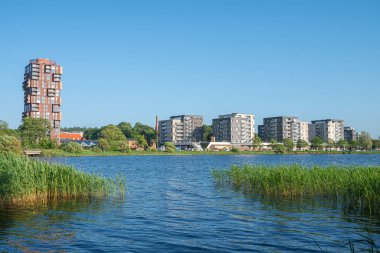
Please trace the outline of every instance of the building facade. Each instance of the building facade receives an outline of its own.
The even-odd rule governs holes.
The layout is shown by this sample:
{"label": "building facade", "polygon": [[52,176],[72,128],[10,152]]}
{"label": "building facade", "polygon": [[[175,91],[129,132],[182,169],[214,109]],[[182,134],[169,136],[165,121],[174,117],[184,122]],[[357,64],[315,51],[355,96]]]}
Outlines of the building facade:
{"label": "building facade", "polygon": [[245,145],[251,145],[255,134],[254,123],[254,114],[247,114],[231,113],[233,114],[221,115],[216,119],[212,120],[213,135],[215,138],[216,142],[230,142],[234,146],[239,147]]}
{"label": "building facade", "polygon": [[317,137],[321,138],[323,141],[327,143],[331,141],[336,142],[337,142],[344,139],[344,122],[343,120],[331,119],[326,119],[322,120],[317,120],[311,121],[311,124],[309,124],[309,139],[310,141]]}
{"label": "building facade", "polygon": [[30,60],[29,64],[25,67],[25,71],[23,84],[24,96],[24,108],[23,117],[40,118],[47,119],[51,124],[53,128],[52,137],[53,138],[59,141],[60,135],[61,119],[62,119],[60,107],[61,105],[61,95],[62,83],[61,76],[62,78],[63,68],[55,63],[55,62],[48,59],[38,58],[39,59]]}
{"label": "building facade", "polygon": [[159,121],[158,126],[159,137],[158,140],[160,145],[166,142],[171,142],[175,144],[181,144],[193,142],[197,142],[201,141],[202,136],[203,116],[195,115],[181,115],[179,116],[173,116],[168,120],[163,120]]}
{"label": "building facade", "polygon": [[263,125],[259,125],[259,136],[263,141],[268,142],[272,140],[279,142],[283,142],[284,139],[287,138],[291,139],[294,143],[301,139],[307,141],[308,141],[308,123],[301,121],[296,117],[292,116],[279,116],[275,117],[264,118]]}
{"label": "building facade", "polygon": [[350,127],[344,127],[344,140],[348,141],[349,142],[356,140],[358,140],[358,134],[355,130],[354,128]]}
{"label": "building facade", "polygon": [[308,141],[309,137],[308,126],[309,125],[308,122],[304,122],[299,120],[300,119],[295,118],[291,123],[290,132],[291,133],[291,137],[290,137],[293,142],[297,142],[300,140]]}

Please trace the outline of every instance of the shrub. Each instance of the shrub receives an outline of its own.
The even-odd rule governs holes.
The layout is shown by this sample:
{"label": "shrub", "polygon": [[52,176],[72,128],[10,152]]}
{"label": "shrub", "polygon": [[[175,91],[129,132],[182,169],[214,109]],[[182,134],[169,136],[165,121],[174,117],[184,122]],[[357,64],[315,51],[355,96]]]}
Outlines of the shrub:
{"label": "shrub", "polygon": [[74,142],[68,142],[70,143],[66,143],[61,145],[61,149],[67,152],[72,153],[81,153],[83,150],[82,146],[78,143]]}
{"label": "shrub", "polygon": [[239,151],[239,149],[235,147],[234,146],[231,150],[231,152],[238,153]]}
{"label": "shrub", "polygon": [[15,137],[13,136],[4,135],[0,135],[0,152],[12,152],[17,154],[21,154],[22,152],[21,142]]}
{"label": "shrub", "polygon": [[103,138],[100,138],[98,144],[99,148],[103,151],[108,151],[110,149],[110,145],[107,139]]}
{"label": "shrub", "polygon": [[164,145],[166,149],[167,152],[172,153],[176,151],[176,149],[175,145],[171,142],[165,142]]}

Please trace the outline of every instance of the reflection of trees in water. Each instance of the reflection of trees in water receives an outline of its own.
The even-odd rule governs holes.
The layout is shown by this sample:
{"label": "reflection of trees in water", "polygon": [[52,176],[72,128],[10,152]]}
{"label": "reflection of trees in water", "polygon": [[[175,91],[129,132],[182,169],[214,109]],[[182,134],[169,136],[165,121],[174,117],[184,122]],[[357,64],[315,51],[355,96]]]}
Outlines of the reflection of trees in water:
{"label": "reflection of trees in water", "polygon": [[77,236],[78,230],[73,226],[78,223],[86,223],[91,222],[98,213],[102,213],[107,205],[121,205],[120,202],[108,200],[83,200],[62,201],[53,203],[30,210],[26,209],[22,210],[0,210],[0,248],[5,245],[15,249],[27,252],[33,252],[28,248],[38,244],[38,249],[45,248],[57,248],[69,244]]}

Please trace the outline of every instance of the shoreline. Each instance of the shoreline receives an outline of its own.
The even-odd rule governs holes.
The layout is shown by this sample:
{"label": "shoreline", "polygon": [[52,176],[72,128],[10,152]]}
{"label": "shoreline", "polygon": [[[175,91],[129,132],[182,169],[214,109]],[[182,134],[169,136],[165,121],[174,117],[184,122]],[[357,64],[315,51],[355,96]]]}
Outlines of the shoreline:
{"label": "shoreline", "polygon": [[238,155],[242,156],[265,155],[351,155],[365,155],[380,154],[380,151],[347,152],[337,151],[319,151],[305,152],[299,151],[280,153],[271,152],[249,151],[231,152],[222,151],[218,152],[198,151],[179,151],[171,153],[167,152],[155,152],[137,151],[133,151],[128,153],[118,152],[96,152],[86,151],[79,153],[71,153],[60,150],[42,150],[41,157],[101,157],[124,156],[198,156],[202,155],[207,156],[225,156]]}

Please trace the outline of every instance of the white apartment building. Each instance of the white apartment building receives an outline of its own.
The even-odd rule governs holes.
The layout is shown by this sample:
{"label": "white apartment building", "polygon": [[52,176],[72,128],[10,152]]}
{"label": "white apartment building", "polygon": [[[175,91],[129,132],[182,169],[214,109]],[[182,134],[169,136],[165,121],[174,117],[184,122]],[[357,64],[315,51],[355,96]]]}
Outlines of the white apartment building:
{"label": "white apartment building", "polygon": [[291,121],[290,126],[290,138],[291,138],[293,142],[298,142],[298,140],[302,140],[307,141],[309,140],[309,126],[308,122],[303,122],[296,118],[295,118]]}
{"label": "white apartment building", "polygon": [[326,143],[330,141],[337,142],[344,139],[344,122],[343,120],[331,119],[326,119],[324,120],[317,120],[311,121],[311,124],[309,124],[309,138],[310,142],[313,138],[317,137],[319,137]]}

